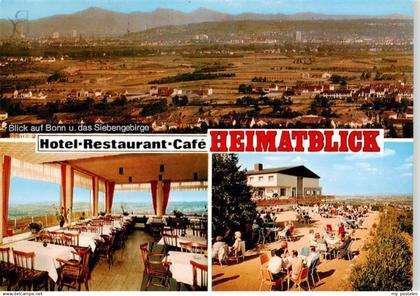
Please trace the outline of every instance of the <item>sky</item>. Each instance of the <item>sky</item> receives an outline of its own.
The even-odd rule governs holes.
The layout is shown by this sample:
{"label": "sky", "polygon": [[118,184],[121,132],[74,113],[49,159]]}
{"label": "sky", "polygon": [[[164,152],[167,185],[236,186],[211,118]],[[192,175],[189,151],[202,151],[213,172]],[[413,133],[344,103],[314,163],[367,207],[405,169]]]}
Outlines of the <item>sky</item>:
{"label": "sky", "polygon": [[413,144],[410,142],[386,142],[383,155],[373,154],[284,154],[279,153],[273,154],[239,154],[239,161],[242,167],[251,170],[255,163],[262,163],[265,168],[274,167],[293,166],[304,165],[321,177],[320,184],[323,189],[323,194],[342,195],[411,195],[413,190]]}
{"label": "sky", "polygon": [[142,11],[147,12],[152,11],[158,8],[169,8],[185,12],[189,12],[202,7],[230,14],[238,14],[246,12],[261,13],[267,14],[276,13],[292,14],[302,12],[308,12],[328,14],[365,15],[377,15],[396,14],[413,15],[413,0],[152,0],[154,1],[146,0],[0,0],[0,18],[14,18],[15,13],[19,10],[27,10],[29,13],[29,19],[37,19],[43,17],[59,14],[70,14],[91,7],[98,7],[115,11],[124,12]]}
{"label": "sky", "polygon": [[[58,184],[41,181],[37,181],[16,177],[12,177],[11,179],[9,204],[13,205],[20,204],[33,204],[34,202],[41,203],[58,204],[60,199],[60,187]],[[207,191],[174,191],[176,190],[170,192],[170,202],[189,201],[207,201]],[[115,202],[151,202],[151,193],[147,192],[115,192],[114,197]],[[75,188],[74,193],[74,202],[90,202],[90,191],[85,189]]]}

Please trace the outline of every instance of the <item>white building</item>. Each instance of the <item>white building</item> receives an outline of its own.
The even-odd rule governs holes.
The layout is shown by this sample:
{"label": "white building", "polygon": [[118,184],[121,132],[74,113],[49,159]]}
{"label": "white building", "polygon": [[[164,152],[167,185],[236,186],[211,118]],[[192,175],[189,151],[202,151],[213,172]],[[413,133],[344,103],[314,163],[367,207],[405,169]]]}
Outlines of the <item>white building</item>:
{"label": "white building", "polygon": [[322,194],[322,188],[319,184],[320,177],[316,174],[304,166],[286,167],[281,167],[264,169],[262,164],[259,163],[254,165],[254,170],[248,171],[247,173],[248,185],[254,188],[254,198],[284,198],[304,196],[318,196]]}

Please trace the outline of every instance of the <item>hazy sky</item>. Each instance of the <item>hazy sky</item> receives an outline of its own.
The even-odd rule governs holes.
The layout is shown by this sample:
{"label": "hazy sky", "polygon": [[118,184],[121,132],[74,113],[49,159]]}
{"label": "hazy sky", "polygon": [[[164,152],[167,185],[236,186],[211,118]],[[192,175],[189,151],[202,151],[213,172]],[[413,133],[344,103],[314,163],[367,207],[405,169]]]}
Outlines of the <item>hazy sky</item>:
{"label": "hazy sky", "polygon": [[388,141],[385,145],[385,150],[382,156],[377,155],[333,154],[261,154],[239,154],[239,160],[243,167],[252,170],[255,163],[263,163],[265,168],[273,167],[292,166],[304,165],[321,177],[320,184],[323,188],[323,193],[336,195],[359,194],[365,195],[386,194],[412,194],[413,188],[413,179],[412,175],[413,165],[413,144],[409,142],[390,143]]}
{"label": "hazy sky", "polygon": [[402,14],[409,15],[413,15],[412,6],[413,0],[152,0],[154,1],[146,0],[0,0],[0,18],[13,18],[15,14],[19,10],[25,10],[29,11],[29,18],[34,19],[57,14],[67,14],[76,12],[92,6],[121,12],[144,11],[151,11],[157,8],[168,8],[175,9],[180,11],[189,12],[201,7],[232,14],[237,14],[245,12],[266,13],[280,13],[291,14],[301,12],[311,12],[329,14],[364,15]]}

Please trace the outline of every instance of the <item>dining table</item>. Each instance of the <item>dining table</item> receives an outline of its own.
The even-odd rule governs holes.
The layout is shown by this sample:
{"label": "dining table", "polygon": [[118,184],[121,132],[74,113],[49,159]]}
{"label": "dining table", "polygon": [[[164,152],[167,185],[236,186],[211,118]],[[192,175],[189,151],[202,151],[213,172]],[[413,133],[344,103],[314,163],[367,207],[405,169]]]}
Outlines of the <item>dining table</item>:
{"label": "dining table", "polygon": [[[185,236],[177,236],[177,245],[175,246],[172,244],[173,240],[169,240],[171,246],[181,248],[180,242],[181,243],[187,243],[191,242],[194,243],[207,244],[207,239],[203,237],[195,236],[191,235],[187,235]],[[159,240],[158,245],[164,245],[165,243],[163,237]]]}
{"label": "dining table", "polygon": [[[200,254],[187,252],[169,251],[166,260],[171,263],[169,268],[171,272],[173,278],[179,283],[183,283],[189,285],[193,285],[193,268],[190,261],[194,261],[200,264],[208,266],[208,259],[204,254]],[[200,275],[197,278],[197,285],[200,286],[202,285]]]}
{"label": "dining table", "polygon": [[[12,243],[10,246],[11,249],[23,252],[35,252],[34,265],[34,269],[40,271],[46,271],[53,282],[57,282],[58,278],[58,274],[57,270],[60,266],[57,260],[59,258],[64,260],[68,260],[73,259],[74,253],[75,251],[73,247],[51,244],[47,244],[45,247],[42,242],[30,241],[23,240]],[[14,263],[12,251],[11,252],[11,262]]]}

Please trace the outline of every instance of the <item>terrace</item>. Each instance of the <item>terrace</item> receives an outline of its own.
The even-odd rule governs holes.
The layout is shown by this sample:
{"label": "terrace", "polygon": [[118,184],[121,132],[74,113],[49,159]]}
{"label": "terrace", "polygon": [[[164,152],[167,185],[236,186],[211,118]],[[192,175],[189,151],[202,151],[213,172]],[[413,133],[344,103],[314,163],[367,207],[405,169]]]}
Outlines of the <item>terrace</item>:
{"label": "terrace", "polygon": [[[1,269],[8,286],[1,286],[2,290],[38,289],[53,290],[67,289],[100,291],[105,290],[198,290],[207,289],[207,154],[201,154],[52,154],[36,154],[34,142],[2,142],[0,146],[1,172],[0,185],[2,218],[0,222],[1,257],[11,268]],[[33,259],[33,266],[19,266],[22,258]],[[28,281],[25,277],[26,272],[37,275]],[[71,265],[77,269],[77,276],[69,270]],[[193,204],[190,208],[178,206],[184,203]],[[155,269],[162,271],[156,276]],[[195,196],[202,202],[195,202]],[[173,214],[168,213],[173,208]]]}

